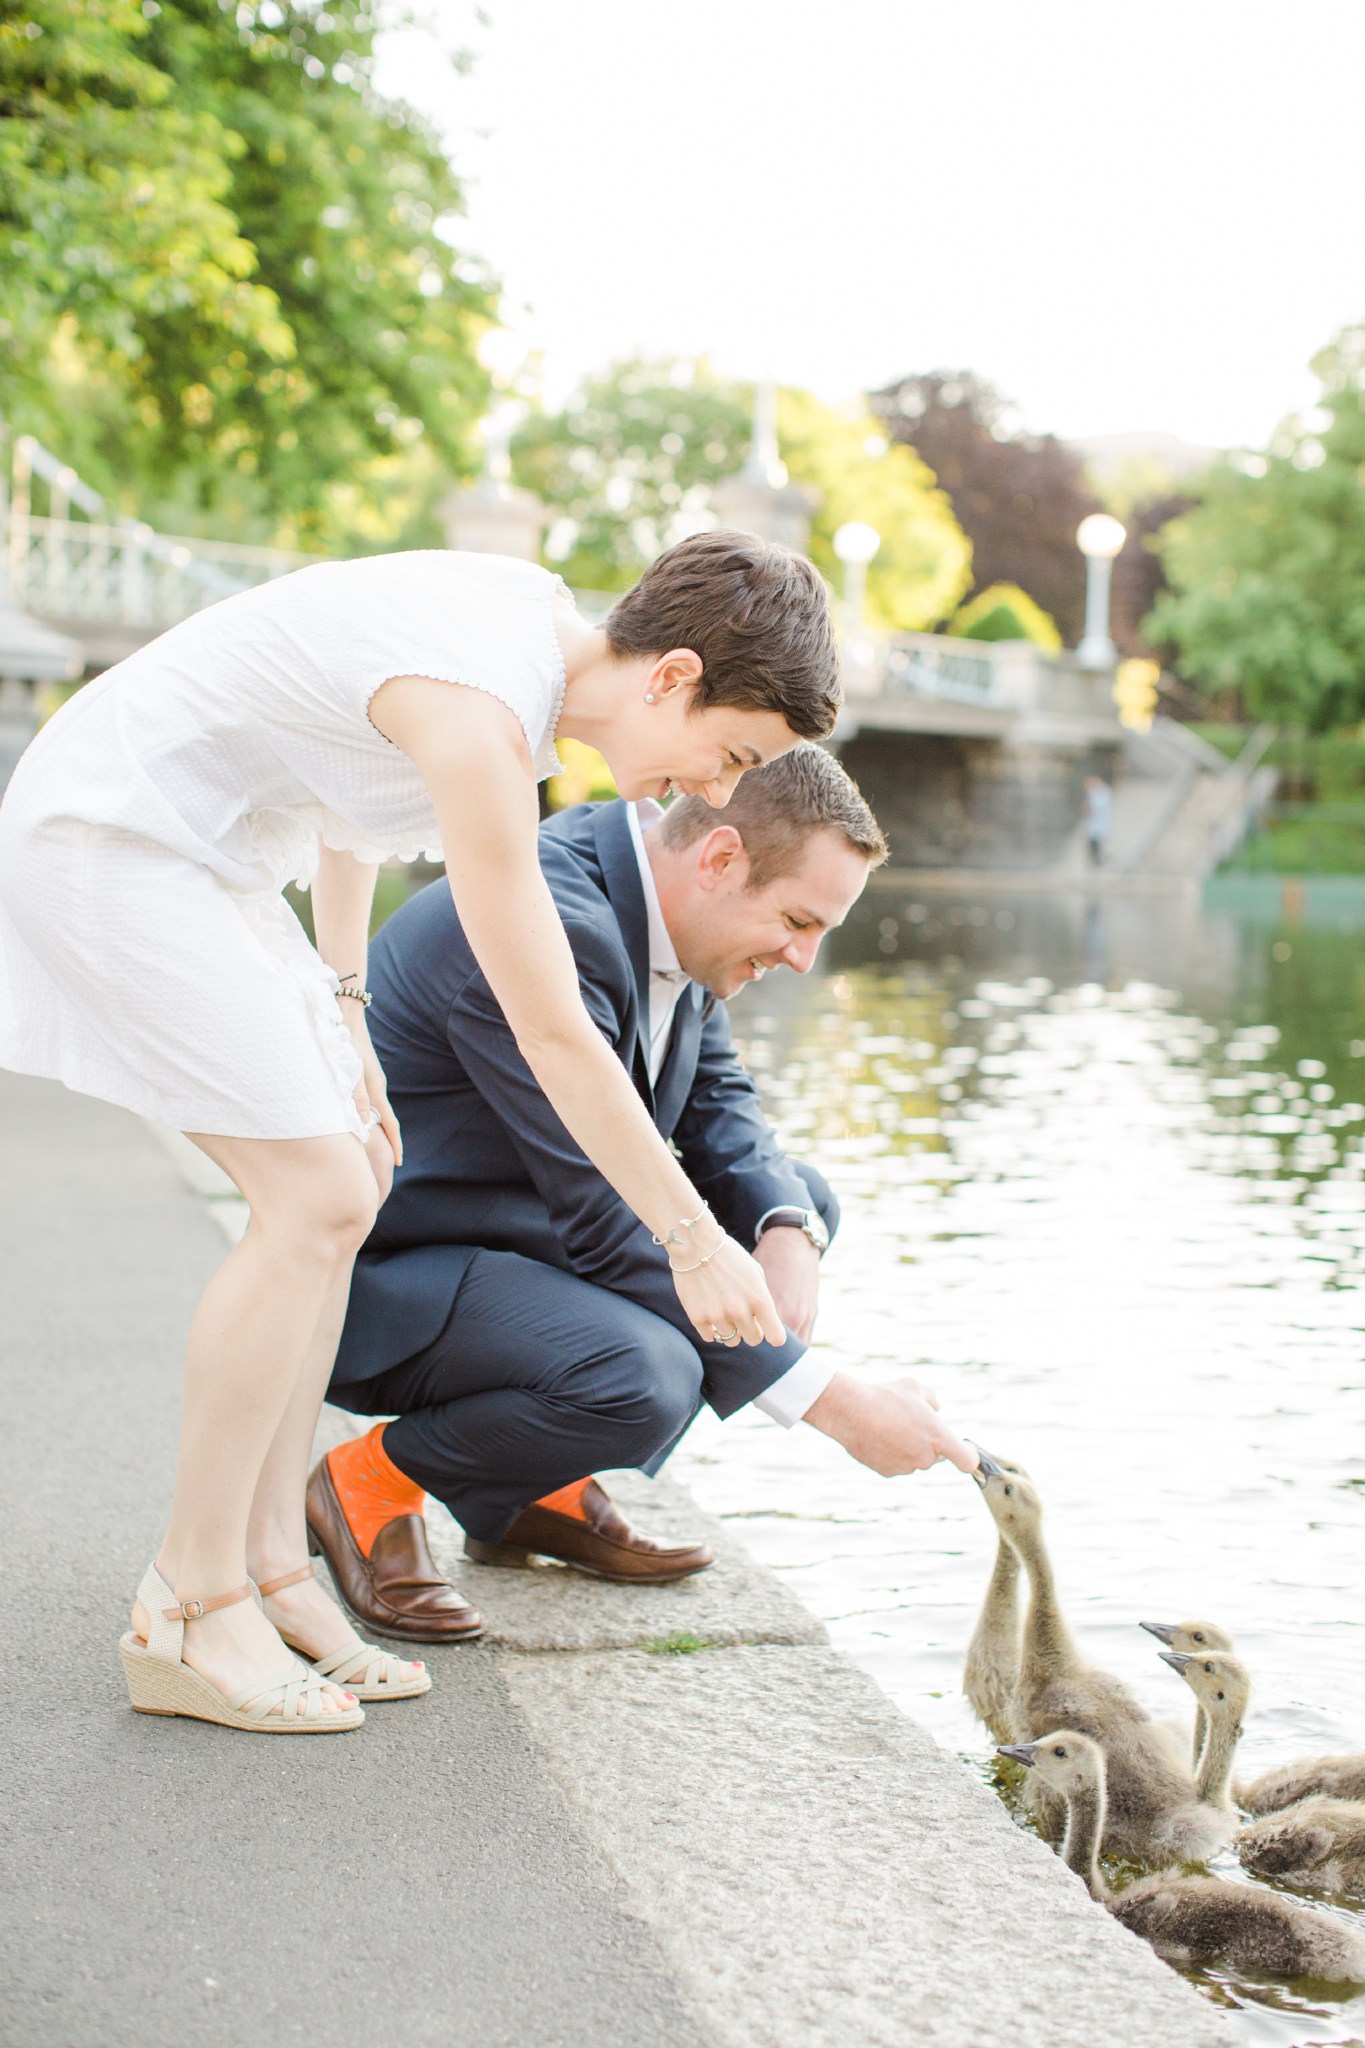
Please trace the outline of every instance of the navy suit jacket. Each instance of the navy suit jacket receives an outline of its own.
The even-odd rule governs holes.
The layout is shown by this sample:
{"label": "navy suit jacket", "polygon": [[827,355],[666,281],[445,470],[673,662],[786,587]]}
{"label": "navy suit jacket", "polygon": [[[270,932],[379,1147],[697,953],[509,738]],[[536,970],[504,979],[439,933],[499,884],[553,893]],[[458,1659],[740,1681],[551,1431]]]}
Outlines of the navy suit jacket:
{"label": "navy suit jacket", "polygon": [[[404,1134],[404,1162],[358,1262],[333,1382],[354,1384],[411,1358],[440,1334],[464,1268],[479,1249],[515,1250],[642,1302],[696,1339],[678,1301],[662,1250],[571,1138],[534,1079],[464,936],[447,883],[442,879],[416,895],[383,926],[370,952],[371,1033]],[[648,1078],[649,959],[645,898],[624,801],[561,812],[540,830],[540,861],[572,947],[588,1012],[625,1066],[662,1136],[675,1144],[689,1176],[729,1232],[750,1246],[759,1217],[776,1205],[812,1206],[812,1187],[776,1144],[733,1046],[725,1008],[689,982],[678,1001],[671,1041],[655,1087]],[[746,1403],[793,1365],[804,1348],[793,1337],[782,1348],[698,1346],[704,1365],[703,1394],[723,1417]]]}

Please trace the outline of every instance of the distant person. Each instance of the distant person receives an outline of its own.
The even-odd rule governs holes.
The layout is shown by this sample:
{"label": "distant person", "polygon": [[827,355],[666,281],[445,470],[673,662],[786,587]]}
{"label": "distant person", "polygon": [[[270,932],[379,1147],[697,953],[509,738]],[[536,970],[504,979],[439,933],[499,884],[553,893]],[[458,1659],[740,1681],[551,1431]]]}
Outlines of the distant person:
{"label": "distant person", "polygon": [[432,1561],[422,1516],[428,1491],[464,1526],[468,1555],[485,1564],[519,1566],[541,1553],[611,1579],[666,1583],[705,1568],[712,1556],[696,1541],[659,1546],[630,1526],[593,1475],[607,1467],[658,1468],[705,1400],[723,1418],[752,1403],[789,1428],[804,1419],[881,1474],[912,1472],[945,1457],[969,1471],[977,1461],[913,1380],[871,1385],[806,1352],[818,1303],[820,1256],[837,1222],[837,1204],[821,1174],[783,1154],[734,1049],[724,1000],[774,968],[809,972],[825,932],[842,921],[886,849],[872,813],[843,769],[820,748],[804,745],[747,778],[721,816],[695,796],[669,808],[620,801],[563,812],[541,829],[541,866],[574,953],[585,1005],[658,1130],[727,1230],[755,1253],[785,1327],[780,1339],[738,1354],[723,1331],[698,1331],[678,1305],[664,1253],[572,1137],[533,1078],[444,885],[434,883],[389,919],[372,948],[373,1033],[407,1142],[392,1194],[358,1260],[329,1400],[366,1416],[395,1417],[328,1454],[308,1484],[309,1531],[361,1623],[421,1643],[472,1635],[479,1619]]}
{"label": "distant person", "polygon": [[1113,793],[1110,784],[1096,772],[1086,777],[1084,787],[1085,823],[1090,865],[1096,869],[1104,867],[1112,823]]}
{"label": "distant person", "polygon": [[[594,744],[631,798],[678,788],[722,808],[746,771],[833,727],[840,699],[826,586],[808,561],[749,535],[714,531],[686,540],[656,560],[600,627],[581,618],[557,577],[524,560],[433,550],[314,565],[206,608],[97,678],[58,712],[21,758],[0,810],[0,1065],[49,1078],[179,1129],[228,1173],[250,1206],[250,1226],[210,1284],[190,1329],[178,1473],[169,1524],[120,1647],[133,1706],[259,1732],[322,1732],[360,1725],[359,1699],[408,1698],[431,1682],[422,1667],[365,1644],[310,1573],[303,1501],[314,1429],[344,1317],[352,1267],[403,1151],[367,1026],[366,940],[378,860],[441,845],[470,952],[526,1061],[526,1088],[544,1095],[622,1208],[662,1245],[685,1323],[707,1345],[781,1345],[786,1339],[760,1263],[727,1234],[664,1139],[581,994],[572,951],[538,861],[536,782],[558,769],[557,733]],[[288,881],[312,876],[316,951],[282,896]],[[33,1598],[70,1607],[72,1588],[46,1585]]]}

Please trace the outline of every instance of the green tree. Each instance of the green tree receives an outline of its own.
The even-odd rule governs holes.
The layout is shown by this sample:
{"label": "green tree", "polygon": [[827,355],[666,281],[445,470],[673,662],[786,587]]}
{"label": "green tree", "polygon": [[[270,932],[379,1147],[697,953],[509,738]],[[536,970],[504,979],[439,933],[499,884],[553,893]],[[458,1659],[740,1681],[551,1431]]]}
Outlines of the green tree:
{"label": "green tree", "polygon": [[981,592],[955,614],[947,630],[954,635],[990,641],[1025,639],[1049,651],[1059,650],[1063,642],[1056,624],[1018,585],[996,584]]}
{"label": "green tree", "polygon": [[1144,628],[1152,639],[1176,646],[1178,672],[1206,693],[1237,690],[1252,713],[1324,731],[1365,718],[1365,329],[1365,324],[1344,331],[1312,364],[1322,386],[1319,404],[1310,414],[1287,421],[1264,456],[1230,461],[1205,478],[1202,504],[1168,524],[1159,543],[1172,591],[1159,599]]}
{"label": "green tree", "polygon": [[[9,418],[72,451],[97,485],[148,514],[167,504],[269,526],[277,538],[324,545],[365,513],[396,466],[429,499],[441,467],[464,468],[470,427],[487,389],[473,346],[491,308],[490,288],[447,239],[461,189],[434,138],[411,109],[381,99],[372,85],[374,21],[362,0],[336,0],[325,8],[292,0],[30,0],[0,30],[0,334],[9,339],[0,403]],[[432,457],[411,455],[424,439]]]}
{"label": "green tree", "polygon": [[[559,517],[549,548],[566,578],[580,587],[611,591],[626,588],[675,535],[707,520],[714,485],[741,468],[749,450],[754,404],[753,387],[720,380],[704,362],[626,361],[590,380],[562,411],[532,415],[513,439],[515,480],[538,494]],[[872,418],[831,409],[806,392],[782,390],[778,398],[778,442],[792,482],[811,486],[817,506],[810,543],[813,559],[834,582],[843,576],[832,546],[832,534],[846,519],[865,519],[877,527],[883,542],[868,578],[868,609],[873,623],[904,631],[934,622],[958,602],[969,578],[970,551],[946,501],[913,451],[888,446]]]}
{"label": "green tree", "polygon": [[782,390],[778,400],[779,446],[792,480],[813,487],[820,496],[809,543],[812,559],[837,586],[844,574],[833,547],[834,534],[847,520],[865,521],[877,530],[882,542],[867,574],[867,610],[870,623],[894,631],[925,630],[954,609],[971,582],[971,548],[932,474],[912,448],[887,442],[871,414],[833,409],[805,391]]}
{"label": "green tree", "polygon": [[742,465],[750,437],[751,395],[748,388],[718,379],[706,363],[655,359],[625,361],[588,380],[560,412],[531,414],[514,437],[512,453],[515,481],[536,493],[559,517],[549,539],[556,565],[572,585],[609,592],[628,588],[650,561],[691,523],[704,523],[711,486]]}

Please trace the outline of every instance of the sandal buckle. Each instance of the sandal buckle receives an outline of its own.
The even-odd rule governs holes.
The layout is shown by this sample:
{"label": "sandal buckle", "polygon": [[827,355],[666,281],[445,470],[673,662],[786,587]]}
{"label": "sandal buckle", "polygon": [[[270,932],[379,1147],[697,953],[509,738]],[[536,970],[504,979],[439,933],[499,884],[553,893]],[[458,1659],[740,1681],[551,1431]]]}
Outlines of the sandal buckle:
{"label": "sandal buckle", "polygon": [[191,1599],[181,1603],[181,1614],[184,1620],[202,1618],[205,1611],[205,1606],[202,1599]]}

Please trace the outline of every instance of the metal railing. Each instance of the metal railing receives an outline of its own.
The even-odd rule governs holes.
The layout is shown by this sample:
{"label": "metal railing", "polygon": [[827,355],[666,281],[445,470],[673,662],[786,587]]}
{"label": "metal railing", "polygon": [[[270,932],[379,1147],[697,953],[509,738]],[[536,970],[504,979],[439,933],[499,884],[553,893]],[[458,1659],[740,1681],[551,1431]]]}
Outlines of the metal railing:
{"label": "metal railing", "polygon": [[[163,534],[143,522],[113,517],[105,500],[33,437],[24,435],[14,442],[8,503],[3,509],[3,540],[9,602],[54,623],[88,621],[160,629],[225,596],[273,578],[317,558],[292,551]],[[35,485],[45,490],[47,511],[35,510]]]}
{"label": "metal railing", "polygon": [[1003,701],[998,687],[995,666],[988,654],[967,649],[962,642],[927,634],[903,634],[885,641],[881,666],[881,693],[890,696],[918,694],[981,706],[994,706]]}

